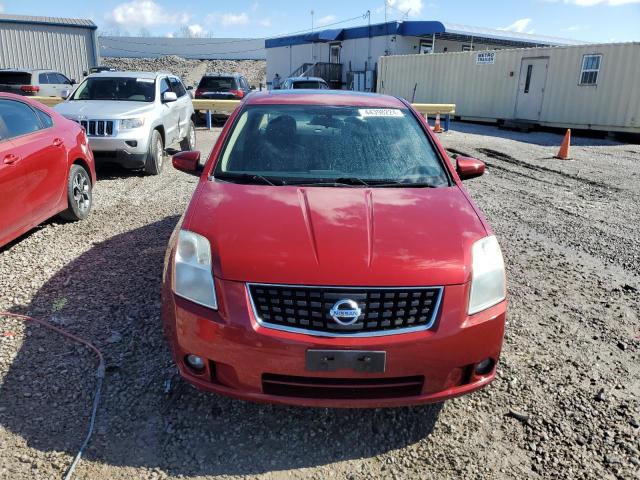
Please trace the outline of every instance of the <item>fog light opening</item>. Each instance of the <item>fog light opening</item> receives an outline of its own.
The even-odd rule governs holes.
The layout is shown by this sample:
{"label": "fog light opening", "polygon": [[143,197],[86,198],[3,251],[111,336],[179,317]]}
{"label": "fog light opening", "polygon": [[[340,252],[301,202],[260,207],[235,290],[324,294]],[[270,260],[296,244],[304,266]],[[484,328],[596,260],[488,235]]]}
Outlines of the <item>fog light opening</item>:
{"label": "fog light opening", "polygon": [[205,361],[203,358],[193,354],[185,355],[185,364],[195,373],[202,373],[205,369]]}
{"label": "fog light opening", "polygon": [[137,147],[138,142],[135,140],[128,140],[124,142],[129,146],[133,148]]}
{"label": "fog light opening", "polygon": [[488,358],[483,360],[476,364],[475,369],[475,374],[478,375],[487,375],[493,370],[495,363],[492,358]]}

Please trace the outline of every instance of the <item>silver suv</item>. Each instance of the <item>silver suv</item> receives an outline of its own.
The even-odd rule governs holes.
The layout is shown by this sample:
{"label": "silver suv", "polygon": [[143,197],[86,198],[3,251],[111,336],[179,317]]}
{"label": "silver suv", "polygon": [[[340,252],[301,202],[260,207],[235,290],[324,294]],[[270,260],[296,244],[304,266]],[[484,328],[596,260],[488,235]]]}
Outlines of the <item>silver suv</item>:
{"label": "silver suv", "polygon": [[109,71],[90,75],[77,87],[67,100],[55,107],[63,116],[81,124],[87,133],[90,145],[97,163],[116,163],[130,169],[142,169],[149,174],[156,175],[162,171],[166,148],[178,143],[181,150],[195,150],[194,110],[190,97],[180,79],[170,73],[130,72],[115,72]]}

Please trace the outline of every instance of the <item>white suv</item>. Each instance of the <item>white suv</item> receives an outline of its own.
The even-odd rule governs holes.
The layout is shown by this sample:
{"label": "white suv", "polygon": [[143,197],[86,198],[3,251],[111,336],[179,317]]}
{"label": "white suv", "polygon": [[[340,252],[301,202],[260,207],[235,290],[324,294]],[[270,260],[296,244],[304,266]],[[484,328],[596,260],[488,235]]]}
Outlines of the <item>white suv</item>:
{"label": "white suv", "polygon": [[195,146],[194,110],[190,97],[180,79],[170,73],[130,72],[115,72],[109,71],[90,75],[79,85],[67,100],[55,107],[64,116],[81,124],[86,132],[97,163],[116,163],[131,169],[143,169],[149,174],[156,175],[162,171],[166,148],[179,142],[181,150],[193,150]]}

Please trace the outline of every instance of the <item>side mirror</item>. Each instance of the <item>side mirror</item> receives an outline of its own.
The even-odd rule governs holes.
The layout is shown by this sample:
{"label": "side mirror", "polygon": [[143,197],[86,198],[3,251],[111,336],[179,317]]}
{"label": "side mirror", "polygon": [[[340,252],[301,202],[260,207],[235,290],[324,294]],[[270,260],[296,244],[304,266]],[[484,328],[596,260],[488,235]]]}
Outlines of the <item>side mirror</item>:
{"label": "side mirror", "polygon": [[172,92],[165,92],[162,97],[162,102],[164,103],[168,103],[177,101],[177,97],[176,93]]}
{"label": "side mirror", "polygon": [[175,154],[172,158],[172,164],[176,169],[199,177],[203,170],[203,166],[200,163],[200,151],[185,151]]}
{"label": "side mirror", "polygon": [[70,91],[69,89],[65,89],[61,91],[61,95],[60,95],[63,100],[66,100],[70,95]]}
{"label": "side mirror", "polygon": [[194,87],[190,85],[185,88],[188,90],[193,90]]}
{"label": "side mirror", "polygon": [[250,90],[254,91],[255,89],[256,91],[256,87],[252,85],[251,87],[250,85]]}
{"label": "side mirror", "polygon": [[83,71],[83,75],[84,77],[88,76],[88,72],[87,71]]}
{"label": "side mirror", "polygon": [[457,162],[457,166],[456,170],[461,180],[465,180],[477,177],[483,175],[485,171],[485,166],[484,162],[474,158],[461,156],[456,157]]}

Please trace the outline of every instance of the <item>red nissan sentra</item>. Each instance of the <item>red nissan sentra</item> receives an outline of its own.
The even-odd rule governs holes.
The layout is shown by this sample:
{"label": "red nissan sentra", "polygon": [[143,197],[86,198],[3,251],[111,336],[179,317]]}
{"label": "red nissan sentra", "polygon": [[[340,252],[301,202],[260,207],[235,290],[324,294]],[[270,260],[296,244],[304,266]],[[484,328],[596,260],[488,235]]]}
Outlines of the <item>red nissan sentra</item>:
{"label": "red nissan sentra", "polygon": [[299,90],[250,94],[229,119],[204,167],[199,164],[199,152],[184,152],[173,156],[174,167],[201,177],[189,206],[172,236],[166,258],[162,292],[162,313],[165,331],[181,375],[198,388],[246,400],[325,407],[371,407],[407,405],[441,401],[482,388],[493,380],[503,338],[506,311],[504,263],[498,243],[485,219],[460,182],[484,173],[484,164],[476,159],[458,157],[455,170],[422,117],[406,101],[388,96],[348,92]]}

